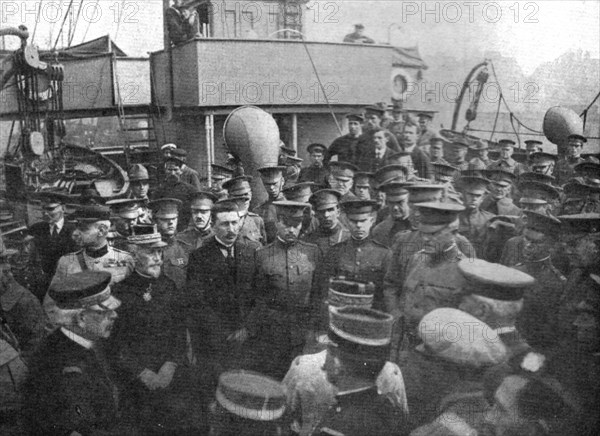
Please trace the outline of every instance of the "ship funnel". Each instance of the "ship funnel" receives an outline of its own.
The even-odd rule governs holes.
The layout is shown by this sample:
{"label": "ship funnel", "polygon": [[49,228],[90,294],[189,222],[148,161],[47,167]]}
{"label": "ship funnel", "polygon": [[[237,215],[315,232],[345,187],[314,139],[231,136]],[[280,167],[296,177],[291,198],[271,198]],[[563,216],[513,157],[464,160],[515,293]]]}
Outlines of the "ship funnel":
{"label": "ship funnel", "polygon": [[572,134],[583,134],[583,121],[577,113],[570,109],[565,107],[556,106],[548,109],[544,117],[543,126],[543,130],[544,134],[549,141],[559,146],[565,144],[568,136]]}
{"label": "ship funnel", "polygon": [[232,111],[225,121],[223,134],[225,142],[230,152],[236,155],[241,161],[247,174],[254,173],[256,169],[266,166],[275,166],[278,162],[280,147],[279,129],[275,120],[270,114],[255,106],[242,106]]}

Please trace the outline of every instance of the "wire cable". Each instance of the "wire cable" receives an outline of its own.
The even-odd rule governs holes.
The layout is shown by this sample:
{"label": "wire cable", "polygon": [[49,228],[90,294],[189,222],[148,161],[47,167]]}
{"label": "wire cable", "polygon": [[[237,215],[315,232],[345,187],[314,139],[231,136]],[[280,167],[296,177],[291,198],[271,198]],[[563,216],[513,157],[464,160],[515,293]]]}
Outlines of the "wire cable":
{"label": "wire cable", "polygon": [[68,16],[70,12],[74,0],[71,0],[68,7],[62,22],[61,27],[58,34],[56,39],[52,50],[55,50],[61,35],[62,35],[65,23]]}
{"label": "wire cable", "polygon": [[37,14],[35,18],[35,23],[32,38],[32,45],[35,40],[36,33],[39,21],[40,21],[41,9],[43,1],[44,0],[40,0],[39,7],[38,5],[38,10]]}
{"label": "wire cable", "polygon": [[[93,20],[89,19],[88,24],[86,28],[85,32],[82,39],[82,43],[86,41],[85,40]],[[96,12],[98,7],[99,1],[100,0],[96,0],[96,2],[94,6],[94,12]]]}
{"label": "wire cable", "polygon": [[68,43],[68,47],[70,47],[74,37],[79,19],[81,14],[83,4],[83,0],[82,0],[79,6],[79,8],[73,26],[72,32],[69,37]]}

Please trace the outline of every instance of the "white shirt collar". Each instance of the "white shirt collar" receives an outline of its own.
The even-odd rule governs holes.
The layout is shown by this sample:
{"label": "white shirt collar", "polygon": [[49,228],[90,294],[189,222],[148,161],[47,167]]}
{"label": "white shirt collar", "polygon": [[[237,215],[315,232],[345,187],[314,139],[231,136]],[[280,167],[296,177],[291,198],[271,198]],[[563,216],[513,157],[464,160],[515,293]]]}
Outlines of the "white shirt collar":
{"label": "white shirt collar", "polygon": [[514,326],[508,326],[504,327],[501,327],[494,330],[495,333],[499,335],[500,334],[515,332],[516,331],[516,327]]}
{"label": "white shirt collar", "polygon": [[94,343],[91,341],[82,337],[67,329],[61,326],[61,330],[66,337],[87,349],[91,349],[93,347]]}
{"label": "white shirt collar", "polygon": [[65,222],[64,217],[58,221],[54,223],[50,224],[50,228],[52,231],[53,226],[56,226],[56,228],[59,234],[61,232]]}

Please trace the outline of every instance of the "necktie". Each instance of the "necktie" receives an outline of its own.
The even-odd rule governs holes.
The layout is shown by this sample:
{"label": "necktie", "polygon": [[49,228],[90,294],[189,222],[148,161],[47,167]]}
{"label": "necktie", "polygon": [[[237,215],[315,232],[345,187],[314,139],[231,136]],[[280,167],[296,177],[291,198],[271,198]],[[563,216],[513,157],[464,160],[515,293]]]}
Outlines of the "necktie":
{"label": "necktie", "polygon": [[58,234],[57,227],[54,223],[51,227],[51,237],[56,237]]}

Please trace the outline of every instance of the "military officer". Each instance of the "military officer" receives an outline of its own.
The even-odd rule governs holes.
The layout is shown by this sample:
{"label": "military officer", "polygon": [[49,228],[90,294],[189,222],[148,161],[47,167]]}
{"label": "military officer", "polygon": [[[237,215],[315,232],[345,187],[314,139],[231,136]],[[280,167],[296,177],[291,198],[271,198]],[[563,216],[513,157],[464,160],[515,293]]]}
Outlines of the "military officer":
{"label": "military officer", "polygon": [[225,182],[233,178],[233,170],[230,168],[222,165],[216,164],[212,164],[211,167],[212,170],[211,177],[212,184],[211,182],[210,192],[217,196],[217,200],[219,200],[227,197],[227,192],[222,186]]}
{"label": "military officer", "polygon": [[527,167],[511,158],[514,151],[514,147],[516,144],[513,140],[507,139],[503,139],[498,142],[500,149],[500,159],[491,163],[487,168],[489,170],[501,170],[509,172],[513,174],[517,177],[523,173],[527,172]]}
{"label": "military officer", "polygon": [[263,219],[255,213],[248,211],[252,197],[252,191],[250,185],[252,177],[243,175],[230,179],[222,185],[227,190],[229,198],[235,198],[237,202],[242,217],[241,230],[240,236],[262,244],[263,246],[267,241],[265,226]]}
{"label": "military officer", "polygon": [[535,181],[526,181],[519,183],[518,188],[521,195],[519,200],[519,204],[524,211],[527,210],[533,211],[545,214],[554,214],[560,208],[560,192],[555,188],[549,184]]}
{"label": "military officer", "polygon": [[133,270],[133,259],[128,252],[110,246],[107,241],[107,237],[110,227],[110,210],[103,206],[81,206],[70,218],[76,222],[76,226],[72,236],[74,240],[82,249],[78,251],[62,256],[59,260],[52,282],[62,281],[67,276],[81,271],[92,270],[109,271],[112,277],[111,284],[124,280]]}
{"label": "military officer", "polygon": [[[304,203],[309,203],[310,198],[316,185],[312,182],[299,182],[283,188],[282,192],[286,200]],[[314,232],[319,227],[319,223],[315,215],[314,209],[312,207],[305,210],[305,217],[300,237],[303,239],[308,235]]]}
{"label": "military officer", "polygon": [[526,152],[529,158],[533,154],[539,152],[543,150],[542,146],[544,142],[537,140],[533,139],[529,139],[524,141],[526,148]]}
{"label": "military officer", "polygon": [[371,435],[376,436],[404,434],[408,409],[402,374],[398,366],[388,360],[392,333],[393,318],[388,314],[372,309],[347,306],[342,308],[330,307],[329,312],[328,348],[320,353],[303,355],[293,361],[283,381],[287,389],[288,407],[294,423],[292,427],[301,435]]}
{"label": "military officer", "polygon": [[317,281],[315,277],[316,267],[322,263],[321,252],[316,245],[298,240],[304,216],[304,211],[308,204],[286,201],[276,202],[278,217],[277,227],[278,231],[276,241],[256,251],[255,258],[256,269],[253,289],[257,292],[256,297],[258,301],[255,309],[254,326],[250,325],[249,330],[256,339],[256,344],[253,348],[263,355],[271,357],[269,362],[261,362],[262,371],[277,378],[283,376],[293,358],[301,352],[307,340],[314,337],[314,322],[320,304],[317,300]]}
{"label": "military officer", "polygon": [[312,143],[307,147],[307,151],[311,160],[311,164],[307,167],[302,167],[298,180],[300,182],[305,182],[309,181],[321,186],[325,185],[328,172],[324,165],[324,158],[328,148],[322,144],[316,143]]}
{"label": "military officer", "polygon": [[258,169],[264,187],[269,198],[263,203],[254,209],[254,213],[261,217],[264,223],[267,237],[267,243],[273,242],[277,234],[276,225],[277,219],[276,208],[272,202],[285,200],[282,190],[285,181],[283,176],[284,166],[271,166],[269,167],[263,167]]}
{"label": "military officer", "polygon": [[530,275],[512,268],[478,259],[462,259],[458,264],[458,269],[466,282],[463,288],[464,294],[460,302],[459,309],[468,313],[484,322],[493,329],[489,337],[499,338],[507,348],[510,366],[516,369],[520,368],[524,358],[532,349],[518,331],[516,323],[523,306],[523,298],[525,291],[535,283],[535,279]]}
{"label": "military officer", "polygon": [[322,266],[323,270],[319,272],[319,276],[322,280],[321,287],[322,296],[326,295],[330,278],[338,278],[343,277],[347,280],[365,283],[373,283],[375,287],[373,308],[378,309],[383,308],[383,279],[391,254],[387,246],[376,241],[369,235],[375,220],[376,204],[375,200],[353,200],[341,203],[341,205],[347,216],[351,238],[333,246],[328,252],[326,260]]}
{"label": "military officer", "polygon": [[289,424],[286,412],[286,393],[282,384],[274,379],[256,373],[239,370],[225,372],[219,376],[215,399],[210,406],[209,422],[210,426],[209,435],[216,436],[237,435],[242,436],[269,435],[287,435]]}
{"label": "military officer", "polygon": [[354,179],[354,193],[358,199],[365,200],[371,200],[371,181],[374,173],[366,172],[356,172]]}
{"label": "military officer", "polygon": [[532,346],[544,351],[557,345],[560,337],[555,333],[559,330],[558,322],[561,299],[565,292],[567,279],[554,265],[553,260],[556,256],[558,245],[555,238],[560,234],[560,221],[552,216],[529,211],[525,211],[526,225],[522,235],[510,239],[504,247],[501,263],[519,270],[530,275],[536,280],[535,284],[525,290],[523,309],[519,317],[519,328]]}
{"label": "military officer", "polygon": [[138,219],[139,223],[151,224],[151,214],[147,206],[147,202],[149,201],[148,195],[149,187],[150,187],[148,170],[142,164],[133,164],[128,171],[128,175],[130,183],[128,198],[140,199],[140,210]]}
{"label": "military officer", "polygon": [[111,220],[113,227],[108,236],[108,240],[110,245],[121,250],[125,251],[129,250],[127,238],[130,235],[132,226],[138,224],[140,209],[140,203],[139,199],[118,199],[108,201],[105,205],[110,206],[111,212]]}
{"label": "military officer", "polygon": [[452,142],[450,149],[452,158],[450,164],[462,171],[468,170],[469,163],[465,159],[470,146],[462,139],[457,139]]}
{"label": "military officer", "polygon": [[55,272],[57,264],[61,256],[76,251],[77,247],[72,238],[72,234],[75,225],[65,220],[65,196],[58,193],[47,192],[43,192],[39,194],[41,202],[43,221],[30,226],[28,232],[33,238],[33,247],[32,254],[38,259],[44,276],[40,281],[34,292],[38,298],[42,299]]}
{"label": "military officer", "polygon": [[167,245],[163,250],[165,261],[163,267],[165,276],[173,280],[180,290],[185,287],[189,254],[193,250],[193,246],[184,239],[179,238],[177,231],[179,215],[179,211],[182,205],[180,200],[173,198],[163,198],[149,202],[153,212],[153,216],[162,239]]}
{"label": "military officer", "polygon": [[552,176],[553,175],[558,158],[555,154],[553,154],[541,151],[537,151],[529,155],[529,160],[530,164],[531,172]]}
{"label": "military officer", "polygon": [[61,328],[45,339],[29,368],[30,373],[24,389],[23,421],[28,434],[45,434],[49,435],[102,433],[127,434],[123,428],[120,432],[115,428],[118,423],[118,394],[114,376],[99,345],[109,337],[117,315],[115,311],[121,302],[110,294],[111,274],[105,271],[92,271],[88,270],[66,276],[52,285],[48,294],[56,302],[61,314]]}
{"label": "military officer", "polygon": [[178,234],[177,237],[180,241],[185,242],[190,246],[190,252],[200,247],[206,239],[213,235],[211,223],[211,211],[214,204],[217,200],[217,196],[210,192],[204,191],[200,191],[192,195],[190,200],[191,204],[192,224],[185,231]]}
{"label": "military officer", "polygon": [[420,113],[417,115],[420,132],[419,138],[417,142],[417,146],[423,150],[426,154],[430,155],[430,142],[432,138],[436,136],[437,132],[431,127],[431,125],[433,118],[433,113]]}
{"label": "military officer", "polygon": [[474,158],[469,161],[470,164],[474,159],[478,159],[484,163],[486,167],[492,163],[492,162],[488,155],[489,151],[489,147],[487,141],[478,141],[470,146],[469,145],[469,150],[471,150],[475,156]]}
{"label": "military officer", "polygon": [[380,188],[385,193],[386,199],[386,206],[389,212],[387,217],[373,228],[372,235],[373,240],[387,247],[390,247],[398,233],[413,231],[413,226],[409,219],[410,214],[409,199],[409,191],[405,189],[406,183],[392,181],[383,184]]}
{"label": "military officer", "polygon": [[431,159],[431,163],[438,163],[450,165],[450,164],[444,157],[444,149],[445,139],[441,135],[437,134],[430,139],[430,144],[429,151]]}
{"label": "military officer", "polygon": [[329,170],[330,174],[328,178],[328,182],[330,187],[340,192],[342,196],[341,196],[340,202],[356,199],[356,195],[352,193],[352,189],[354,182],[354,177],[358,169],[354,164],[341,161],[334,161],[329,163]]}
{"label": "military officer", "polygon": [[564,185],[575,175],[574,166],[585,161],[581,156],[583,148],[583,144],[587,142],[587,140],[584,136],[576,134],[568,135],[567,144],[565,152],[565,156],[560,158],[556,164],[555,171],[555,176],[559,185]]}
{"label": "military officer", "polygon": [[181,178],[180,180],[183,182],[193,186],[195,189],[199,190],[201,189],[200,178],[199,174],[196,170],[186,165],[187,159],[187,151],[183,149],[177,148],[171,151],[171,155],[179,159],[184,162],[183,166],[181,167],[182,171]]}
{"label": "military officer", "polygon": [[483,250],[483,246],[486,236],[488,221],[495,216],[493,213],[480,209],[481,204],[487,192],[487,188],[489,184],[488,180],[480,177],[464,176],[459,179],[458,183],[459,189],[463,195],[466,211],[459,213],[459,227],[458,232],[467,238],[473,245],[478,255],[481,256]]}
{"label": "military officer", "polygon": [[438,183],[444,185],[444,194],[443,198],[457,203],[462,204],[462,199],[460,194],[456,190],[454,186],[462,171],[452,165],[448,165],[437,163],[432,165],[434,179],[434,183]]}
{"label": "military officer", "polygon": [[309,200],[313,207],[318,222],[318,226],[314,231],[303,237],[304,241],[318,246],[324,255],[327,255],[331,247],[350,238],[350,232],[340,220],[340,211],[339,201],[341,194],[337,191],[330,189],[323,189],[315,192]]}
{"label": "military officer", "polygon": [[423,249],[411,257],[406,268],[406,277],[401,290],[393,286],[385,286],[386,311],[398,318],[403,315],[407,333],[412,339],[416,333],[415,329],[420,319],[427,313],[434,309],[441,307],[458,307],[460,294],[463,290],[465,282],[457,268],[458,261],[466,257],[457,246],[455,234],[459,225],[458,214],[466,209],[462,206],[453,203],[427,202],[414,205],[420,210],[419,229],[423,239]]}
{"label": "military officer", "polygon": [[491,182],[489,186],[489,193],[483,201],[480,208],[496,215],[500,215],[521,216],[521,209],[514,204],[511,196],[511,192],[514,184],[517,178],[514,173],[503,169],[488,169],[485,174]]}

